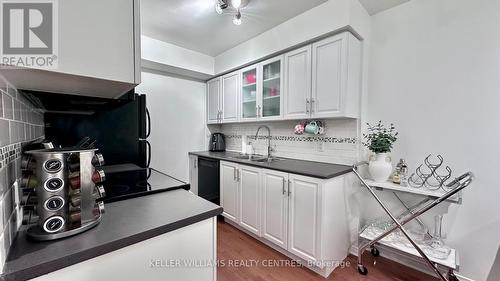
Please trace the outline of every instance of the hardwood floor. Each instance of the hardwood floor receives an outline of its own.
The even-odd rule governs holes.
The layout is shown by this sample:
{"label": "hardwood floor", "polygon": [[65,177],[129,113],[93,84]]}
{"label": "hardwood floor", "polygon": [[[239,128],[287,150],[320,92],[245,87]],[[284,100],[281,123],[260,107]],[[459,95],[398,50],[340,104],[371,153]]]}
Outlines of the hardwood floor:
{"label": "hardwood floor", "polygon": [[[253,238],[224,222],[219,219],[218,226],[218,249],[217,253],[220,264],[217,271],[218,281],[241,281],[245,280],[264,281],[323,281],[327,280],[344,281],[390,281],[399,280],[418,281],[437,280],[437,279],[379,256],[374,266],[372,255],[367,255],[364,260],[369,272],[367,276],[363,276],[358,274],[356,265],[357,263],[356,257],[352,256],[347,257],[346,261],[351,264],[343,268],[338,268],[326,279],[306,268],[300,267],[266,267],[262,265],[265,261],[274,260],[289,260],[286,256],[261,243]],[[229,264],[232,260],[234,264]]]}

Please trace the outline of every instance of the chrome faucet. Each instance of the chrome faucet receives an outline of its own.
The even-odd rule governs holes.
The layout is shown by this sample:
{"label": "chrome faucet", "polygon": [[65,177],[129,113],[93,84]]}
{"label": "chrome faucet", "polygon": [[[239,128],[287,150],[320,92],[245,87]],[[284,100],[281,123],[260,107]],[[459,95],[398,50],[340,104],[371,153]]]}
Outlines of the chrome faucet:
{"label": "chrome faucet", "polygon": [[268,133],[267,146],[267,157],[270,158],[271,158],[271,154],[272,150],[271,145],[271,132],[269,127],[265,125],[262,125],[258,127],[255,137],[255,140],[257,140],[259,133],[259,131],[263,128],[267,129]]}

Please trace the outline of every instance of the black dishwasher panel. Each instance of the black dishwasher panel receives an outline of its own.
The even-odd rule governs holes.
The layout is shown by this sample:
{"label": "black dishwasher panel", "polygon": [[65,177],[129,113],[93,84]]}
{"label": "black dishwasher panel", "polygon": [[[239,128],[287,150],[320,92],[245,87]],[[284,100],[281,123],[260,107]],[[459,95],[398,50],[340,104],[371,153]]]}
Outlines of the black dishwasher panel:
{"label": "black dishwasher panel", "polygon": [[208,158],[198,157],[198,196],[199,196],[218,205],[220,204],[220,185],[219,160],[212,159]]}

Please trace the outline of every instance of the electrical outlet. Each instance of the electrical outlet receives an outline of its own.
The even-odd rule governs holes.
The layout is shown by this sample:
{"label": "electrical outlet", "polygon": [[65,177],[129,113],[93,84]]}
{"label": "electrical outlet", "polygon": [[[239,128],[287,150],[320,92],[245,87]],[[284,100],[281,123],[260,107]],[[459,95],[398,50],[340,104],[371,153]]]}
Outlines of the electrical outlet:
{"label": "electrical outlet", "polygon": [[321,141],[317,143],[317,151],[319,152],[323,152],[324,150],[324,142]]}

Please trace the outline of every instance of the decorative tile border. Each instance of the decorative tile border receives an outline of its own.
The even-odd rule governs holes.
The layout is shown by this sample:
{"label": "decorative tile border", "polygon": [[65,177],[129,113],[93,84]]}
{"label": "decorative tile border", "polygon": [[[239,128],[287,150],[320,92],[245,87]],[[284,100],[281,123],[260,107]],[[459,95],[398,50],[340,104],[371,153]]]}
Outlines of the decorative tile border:
{"label": "decorative tile border", "polygon": [[[271,140],[278,141],[302,142],[315,142],[334,143],[338,143],[357,144],[358,141],[357,138],[341,138],[322,136],[281,136],[271,136]],[[229,139],[241,139],[243,135],[226,135],[225,137]],[[257,140],[266,140],[270,137],[264,136],[258,136]],[[251,140],[256,140],[255,136],[247,136]]]}
{"label": "decorative tile border", "polygon": [[10,163],[16,159],[21,156],[21,143],[17,143],[17,144],[6,145],[0,149],[0,169],[6,166]]}

